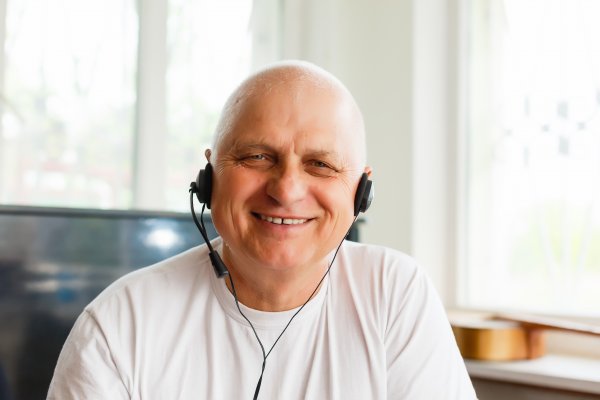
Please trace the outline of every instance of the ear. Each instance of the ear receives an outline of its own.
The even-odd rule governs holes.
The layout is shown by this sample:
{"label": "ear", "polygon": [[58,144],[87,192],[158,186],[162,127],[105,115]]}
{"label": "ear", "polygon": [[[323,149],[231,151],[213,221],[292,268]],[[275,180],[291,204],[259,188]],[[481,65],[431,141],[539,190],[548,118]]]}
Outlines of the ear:
{"label": "ear", "polygon": [[207,162],[211,163],[210,162],[210,157],[212,153],[210,149],[206,149],[205,152],[205,156],[207,160]]}

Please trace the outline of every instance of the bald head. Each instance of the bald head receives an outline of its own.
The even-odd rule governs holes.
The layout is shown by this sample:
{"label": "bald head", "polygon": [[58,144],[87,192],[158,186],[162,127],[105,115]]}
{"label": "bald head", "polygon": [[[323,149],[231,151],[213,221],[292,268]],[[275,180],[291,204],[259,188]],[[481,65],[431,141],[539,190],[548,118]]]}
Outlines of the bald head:
{"label": "bald head", "polygon": [[[306,96],[301,96],[301,92],[315,98],[326,96],[331,97],[338,107],[344,109],[344,117],[353,128],[351,132],[347,132],[349,138],[357,148],[360,154],[360,162],[364,165],[366,161],[365,129],[362,114],[352,95],[344,85],[333,75],[321,68],[311,63],[300,61],[286,61],[274,64],[252,75],[242,82],[226,101],[214,135],[212,156],[216,158],[216,153],[221,152],[222,145],[230,140],[230,135],[235,134],[235,127],[240,117],[251,104],[255,104],[274,92],[283,93],[290,101],[306,101]],[[323,114],[324,119],[329,116]]]}

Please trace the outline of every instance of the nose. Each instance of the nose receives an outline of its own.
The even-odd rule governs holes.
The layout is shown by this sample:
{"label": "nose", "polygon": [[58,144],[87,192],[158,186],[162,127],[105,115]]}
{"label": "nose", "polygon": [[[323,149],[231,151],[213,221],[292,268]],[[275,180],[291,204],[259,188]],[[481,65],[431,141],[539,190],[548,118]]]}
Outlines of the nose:
{"label": "nose", "polygon": [[274,168],[273,174],[270,178],[267,185],[267,193],[269,197],[276,201],[278,205],[285,207],[292,205],[304,199],[307,193],[308,187],[302,168],[291,165],[281,165],[277,168]]}

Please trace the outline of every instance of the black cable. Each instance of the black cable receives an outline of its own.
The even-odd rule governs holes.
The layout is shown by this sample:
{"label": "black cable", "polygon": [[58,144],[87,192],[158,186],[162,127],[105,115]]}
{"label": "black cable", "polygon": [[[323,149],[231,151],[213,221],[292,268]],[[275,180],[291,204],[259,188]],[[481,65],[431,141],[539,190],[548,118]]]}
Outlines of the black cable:
{"label": "black cable", "polygon": [[190,205],[194,222],[201,234],[210,252],[213,252],[213,249],[211,245],[203,223],[202,218],[205,208],[205,204],[203,203],[201,211],[201,222],[199,222],[197,218],[195,213],[193,201],[193,197],[194,193],[191,187],[189,191],[190,193]]}
{"label": "black cable", "polygon": [[350,227],[337,247],[331,262],[322,278],[320,280],[311,294],[308,298],[302,305],[292,316],[271,347],[266,354],[265,349],[263,344],[258,335],[254,326],[241,309],[232,276],[228,271],[217,252],[215,252],[210,242],[202,219],[205,208],[205,202],[202,206],[200,220],[199,222],[196,216],[193,203],[193,197],[195,186],[193,182],[190,188],[190,205],[194,222],[201,234],[209,250],[209,255],[215,271],[220,278],[225,275],[229,275],[229,279],[236,306],[240,314],[249,324],[261,348],[263,359],[260,376],[255,389],[253,399],[257,400],[259,394],[266,365],[267,357],[270,355],[274,348],[290,325],[293,320],[314,296],[325,278],[329,273],[341,246],[358,218],[358,213],[355,217]]}
{"label": "black cable", "polygon": [[267,353],[265,354],[264,346],[251,322],[242,311],[240,307],[232,276],[229,273],[229,279],[232,289],[232,293],[234,297],[235,303],[239,312],[242,316],[249,324],[261,348],[263,356],[263,361],[261,369],[261,373],[255,389],[253,400],[257,400],[261,386],[267,358],[271,353],[278,342],[290,325],[293,320],[312,298],[318,290],[323,281],[328,274],[346,237],[352,228],[352,226],[357,220],[358,216],[355,216],[353,222],[341,242],[337,247],[331,262],[325,273],[316,286],[316,287],[308,298],[296,312],[292,316],[271,347]]}
{"label": "black cable", "polygon": [[193,218],[194,222],[201,234],[209,250],[209,257],[213,266],[215,272],[218,277],[221,278],[229,274],[229,272],[226,266],[217,252],[213,248],[207,235],[203,220],[203,215],[205,208],[206,204],[204,202],[202,205],[200,221],[197,219],[194,208],[193,201],[193,195],[196,190],[195,182],[190,185],[190,203],[191,211]]}

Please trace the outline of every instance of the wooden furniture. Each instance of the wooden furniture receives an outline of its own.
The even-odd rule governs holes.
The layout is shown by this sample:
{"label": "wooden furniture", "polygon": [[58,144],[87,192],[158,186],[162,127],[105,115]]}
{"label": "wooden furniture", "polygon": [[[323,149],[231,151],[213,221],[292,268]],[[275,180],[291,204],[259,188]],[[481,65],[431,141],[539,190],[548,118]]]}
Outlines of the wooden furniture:
{"label": "wooden furniture", "polygon": [[600,327],[563,320],[534,316],[510,314],[498,314],[480,315],[476,317],[465,315],[450,315],[451,325],[463,358],[492,361],[502,361],[532,359],[545,355],[545,349],[544,331],[552,329],[584,334],[600,335]]}

